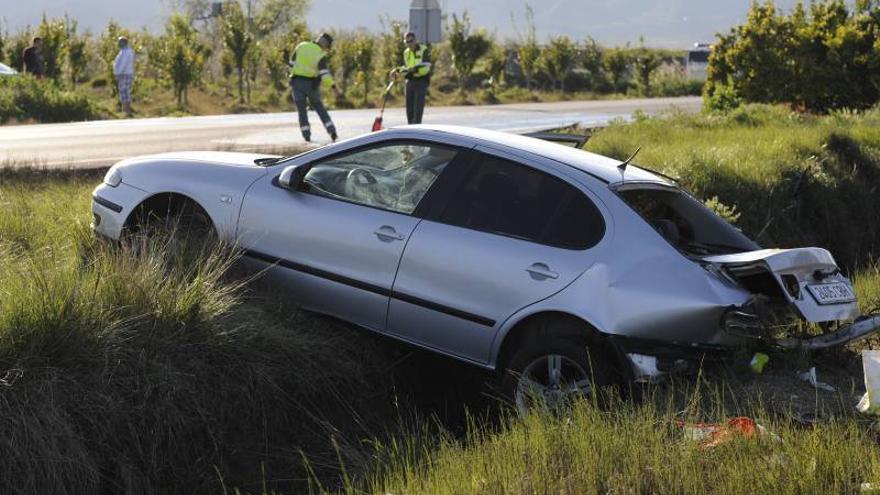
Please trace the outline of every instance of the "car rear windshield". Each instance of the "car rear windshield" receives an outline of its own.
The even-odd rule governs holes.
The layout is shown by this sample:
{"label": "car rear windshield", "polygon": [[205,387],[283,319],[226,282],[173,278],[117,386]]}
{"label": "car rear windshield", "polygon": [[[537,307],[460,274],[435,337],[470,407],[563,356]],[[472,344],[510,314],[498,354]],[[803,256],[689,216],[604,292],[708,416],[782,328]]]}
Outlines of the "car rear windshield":
{"label": "car rear windshield", "polygon": [[693,255],[724,254],[756,250],[759,246],[692,196],[680,189],[661,187],[629,187],[617,187],[617,194],[664,238],[680,251]]}

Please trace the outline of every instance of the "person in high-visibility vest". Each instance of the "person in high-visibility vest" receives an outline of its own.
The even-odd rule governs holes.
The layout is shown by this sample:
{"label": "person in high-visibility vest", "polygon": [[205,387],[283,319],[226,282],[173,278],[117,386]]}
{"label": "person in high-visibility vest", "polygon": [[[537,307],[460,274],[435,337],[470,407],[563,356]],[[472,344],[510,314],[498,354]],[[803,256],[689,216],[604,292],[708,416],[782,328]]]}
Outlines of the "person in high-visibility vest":
{"label": "person in high-visibility vest", "polygon": [[403,53],[404,66],[392,70],[392,75],[403,74],[406,79],[406,104],[407,120],[409,124],[420,124],[422,120],[430,78],[432,66],[430,59],[429,47],[418,42],[414,32],[408,32],[405,36],[406,47]]}
{"label": "person in high-visibility vest", "polygon": [[303,137],[306,142],[311,142],[311,128],[308,117],[308,103],[316,111],[324,126],[333,141],[337,140],[337,131],[321,99],[321,86],[332,88],[337,94],[341,95],[329,70],[327,60],[327,53],[332,46],[333,40],[329,34],[323,33],[313,42],[309,41],[298,43],[290,59],[291,70],[290,79],[292,91],[292,96],[297,108],[300,128]]}

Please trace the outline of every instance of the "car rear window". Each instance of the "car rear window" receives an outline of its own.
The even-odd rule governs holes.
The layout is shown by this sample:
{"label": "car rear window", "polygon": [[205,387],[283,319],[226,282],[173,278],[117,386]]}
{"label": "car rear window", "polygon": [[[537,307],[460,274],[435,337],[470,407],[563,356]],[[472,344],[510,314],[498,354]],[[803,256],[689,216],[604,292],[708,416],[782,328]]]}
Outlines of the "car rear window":
{"label": "car rear window", "polygon": [[595,205],[581,192],[561,179],[518,163],[486,155],[479,155],[476,165],[472,167],[440,217],[441,222],[490,233],[512,237],[566,249],[586,249],[598,243],[604,234],[605,224],[601,214]]}
{"label": "car rear window", "polygon": [[617,189],[617,194],[663,237],[678,249],[696,255],[723,254],[756,250],[759,246],[688,193],[677,189],[649,187],[629,187]]}

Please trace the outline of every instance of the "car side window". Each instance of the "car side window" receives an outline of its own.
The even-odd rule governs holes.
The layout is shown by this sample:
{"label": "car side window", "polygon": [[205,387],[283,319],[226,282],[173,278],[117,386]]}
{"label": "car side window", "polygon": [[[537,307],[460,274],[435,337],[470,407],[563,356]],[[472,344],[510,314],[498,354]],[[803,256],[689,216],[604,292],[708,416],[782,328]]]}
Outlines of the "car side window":
{"label": "car side window", "polygon": [[405,214],[411,214],[434,182],[458,153],[453,148],[431,144],[396,143],[372,147],[333,157],[312,166],[304,177],[307,192]]}
{"label": "car side window", "polygon": [[596,245],[604,235],[605,225],[601,214],[597,208],[583,193],[561,179],[518,163],[486,155],[479,155],[478,159],[448,203],[439,218],[440,222],[490,233],[508,236],[561,248],[582,250]]}

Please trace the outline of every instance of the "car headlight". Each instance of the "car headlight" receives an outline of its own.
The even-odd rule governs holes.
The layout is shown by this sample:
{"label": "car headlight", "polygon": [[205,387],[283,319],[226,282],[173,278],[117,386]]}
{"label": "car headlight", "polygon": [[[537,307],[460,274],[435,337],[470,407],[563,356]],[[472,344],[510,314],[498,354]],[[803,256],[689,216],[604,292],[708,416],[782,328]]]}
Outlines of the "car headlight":
{"label": "car headlight", "polygon": [[111,187],[117,187],[122,181],[122,175],[120,170],[116,168],[111,168],[105,175],[103,182],[107,185]]}

